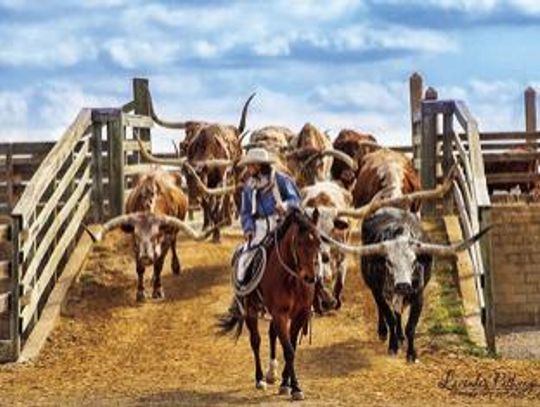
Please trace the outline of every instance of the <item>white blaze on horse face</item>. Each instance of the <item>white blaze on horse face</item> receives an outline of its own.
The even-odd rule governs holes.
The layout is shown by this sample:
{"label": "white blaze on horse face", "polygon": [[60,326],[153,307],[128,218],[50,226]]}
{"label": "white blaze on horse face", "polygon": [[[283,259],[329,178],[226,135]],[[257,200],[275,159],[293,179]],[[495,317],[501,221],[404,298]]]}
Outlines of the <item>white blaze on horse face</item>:
{"label": "white blaze on horse face", "polygon": [[401,284],[406,284],[412,287],[412,280],[414,265],[417,256],[411,247],[407,238],[399,237],[395,243],[389,247],[386,254],[386,259],[388,270],[392,275],[394,279],[394,286]]}

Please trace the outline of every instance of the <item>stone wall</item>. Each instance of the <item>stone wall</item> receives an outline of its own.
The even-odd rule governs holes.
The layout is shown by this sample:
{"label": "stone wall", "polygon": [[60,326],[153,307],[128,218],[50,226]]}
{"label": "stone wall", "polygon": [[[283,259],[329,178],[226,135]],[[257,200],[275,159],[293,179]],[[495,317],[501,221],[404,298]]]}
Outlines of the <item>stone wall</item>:
{"label": "stone wall", "polygon": [[495,324],[497,328],[519,325],[540,325],[540,205],[514,204],[501,205],[497,204],[492,207],[491,222],[498,225],[491,230],[492,246],[492,260],[493,292],[495,312]]}

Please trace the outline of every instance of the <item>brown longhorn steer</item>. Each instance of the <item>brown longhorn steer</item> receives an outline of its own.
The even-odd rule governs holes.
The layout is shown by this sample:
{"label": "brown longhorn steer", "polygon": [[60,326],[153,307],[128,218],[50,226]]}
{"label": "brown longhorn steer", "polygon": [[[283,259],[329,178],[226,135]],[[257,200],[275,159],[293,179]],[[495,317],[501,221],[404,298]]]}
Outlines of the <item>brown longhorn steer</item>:
{"label": "brown longhorn steer", "polygon": [[93,235],[94,240],[99,240],[109,231],[118,228],[132,235],[138,280],[136,300],[141,301],[145,300],[144,283],[144,271],[147,266],[153,265],[154,269],[152,298],[163,298],[163,293],[160,277],[165,257],[169,249],[172,249],[172,261],[171,266],[174,274],[180,274],[181,266],[176,249],[177,232],[180,230],[197,240],[206,238],[210,233],[200,235],[183,222],[186,214],[188,203],[187,198],[178,185],[179,180],[176,176],[156,168],[140,177],[136,185],[129,195],[126,204],[126,214],[109,220],[98,235]]}
{"label": "brown longhorn steer", "polygon": [[356,164],[356,168],[351,168],[351,166],[346,164],[342,161],[335,160],[331,169],[331,178],[341,183],[346,189],[351,190],[354,186],[358,169],[362,164],[362,159],[364,155],[379,148],[377,141],[374,136],[348,129],[342,129],[333,143],[333,148],[338,151],[343,152],[353,159]]}
{"label": "brown longhorn steer", "polygon": [[[367,204],[376,196],[380,198],[396,198],[404,194],[412,193],[421,189],[421,185],[419,177],[410,159],[402,153],[385,148],[381,148],[380,150],[369,153],[363,156],[362,163],[357,175],[357,179],[353,191],[353,206],[358,207]],[[410,204],[408,208],[414,212],[418,212],[420,205],[419,200]]]}

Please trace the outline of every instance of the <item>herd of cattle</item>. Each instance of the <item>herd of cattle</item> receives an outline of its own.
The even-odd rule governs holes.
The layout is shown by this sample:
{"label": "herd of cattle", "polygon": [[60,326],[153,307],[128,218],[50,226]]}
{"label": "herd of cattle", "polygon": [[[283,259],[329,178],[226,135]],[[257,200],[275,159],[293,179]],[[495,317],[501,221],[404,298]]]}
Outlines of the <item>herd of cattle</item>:
{"label": "herd of cattle", "polygon": [[[396,354],[399,342],[405,340],[401,324],[401,314],[405,305],[412,305],[405,331],[408,344],[406,359],[415,362],[414,333],[422,308],[423,290],[430,278],[432,257],[436,255],[450,255],[471,245],[481,234],[459,244],[447,246],[428,243],[419,218],[420,199],[439,197],[448,191],[451,181],[432,191],[421,191],[420,179],[409,158],[405,155],[379,145],[373,136],[352,130],[342,130],[332,144],[329,136],[307,122],[297,135],[286,127],[270,126],[246,133],[246,114],[253,94],[244,105],[239,126],[199,121],[173,122],[160,120],[150,102],[150,114],[156,123],[171,128],[182,129],[186,132],[174,159],[155,158],[141,145],[141,153],[146,160],[157,164],[154,169],[140,176],[127,201],[124,215],[107,221],[97,239],[107,232],[119,227],[133,236],[138,278],[137,300],[144,300],[143,274],[146,266],[154,265],[153,298],[163,297],[160,274],[167,251],[172,248],[172,271],[179,274],[181,267],[176,251],[176,235],[180,230],[195,240],[211,237],[217,242],[220,238],[220,227],[231,222],[239,212],[241,189],[245,175],[243,168],[236,165],[249,148],[262,147],[273,153],[277,161],[276,169],[290,175],[301,189],[303,209],[317,208],[320,215],[316,227],[329,238],[321,242],[318,268],[327,285],[332,281],[335,309],[341,306],[346,269],[346,253],[361,253],[360,247],[347,243],[352,225],[350,219],[364,219],[362,230],[363,243],[376,247],[371,254],[362,256],[362,274],[373,295],[379,312],[378,334],[384,340],[389,337],[389,353]],[[185,221],[189,202],[199,204],[203,212],[204,222],[202,231],[193,230]],[[179,171],[164,171],[161,166],[177,166]]]}

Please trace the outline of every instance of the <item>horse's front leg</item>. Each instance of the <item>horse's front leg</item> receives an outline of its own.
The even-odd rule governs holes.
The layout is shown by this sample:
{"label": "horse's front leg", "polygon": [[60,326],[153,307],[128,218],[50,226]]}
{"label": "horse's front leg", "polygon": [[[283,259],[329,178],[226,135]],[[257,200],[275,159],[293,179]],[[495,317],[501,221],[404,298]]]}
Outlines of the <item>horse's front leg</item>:
{"label": "horse's front leg", "polygon": [[181,264],[178,256],[176,247],[177,239],[177,232],[173,235],[171,247],[172,253],[172,260],[171,265],[172,271],[174,275],[179,275],[181,272]]}
{"label": "horse's front leg", "polygon": [[260,354],[260,345],[261,339],[258,328],[258,322],[256,313],[252,313],[248,311],[248,315],[245,322],[248,329],[250,333],[250,342],[252,350],[254,355],[255,365],[255,369],[256,389],[266,389],[266,383],[263,379],[263,373],[261,365]]}
{"label": "horse's front leg", "polygon": [[[291,321],[289,317],[285,315],[273,316],[278,336],[284,352],[285,366],[282,375],[282,382],[280,388],[280,394],[287,394],[290,392],[293,400],[301,400],[305,397],[299,386],[294,367],[295,351],[295,347],[291,339]],[[302,327],[297,328],[295,323],[295,329],[299,329]],[[296,338],[298,334],[296,333]]]}
{"label": "horse's front leg", "polygon": [[269,337],[270,357],[268,369],[265,376],[267,384],[274,384],[277,378],[277,374],[278,364],[276,356],[276,352],[277,332],[273,322],[271,321],[269,325]]}

